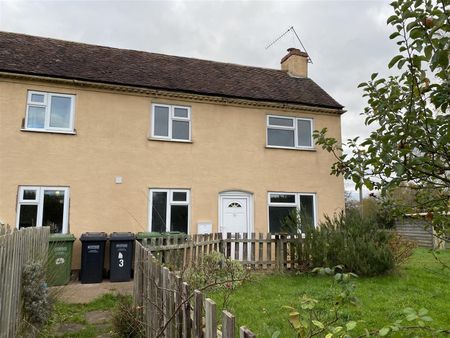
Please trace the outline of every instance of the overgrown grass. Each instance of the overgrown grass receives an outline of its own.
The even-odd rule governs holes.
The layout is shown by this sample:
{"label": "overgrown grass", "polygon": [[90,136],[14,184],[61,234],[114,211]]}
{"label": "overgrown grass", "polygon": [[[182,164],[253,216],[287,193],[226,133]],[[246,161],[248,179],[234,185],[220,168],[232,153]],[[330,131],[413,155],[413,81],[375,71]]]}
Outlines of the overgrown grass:
{"label": "overgrown grass", "polygon": [[[355,279],[356,288],[356,295],[361,302],[361,306],[345,308],[344,318],[348,320],[362,320],[366,322],[358,324],[359,330],[363,327],[378,329],[398,319],[403,318],[402,311],[405,307],[411,307],[416,309],[427,308],[433,320],[431,324],[435,327],[450,327],[450,272],[442,270],[442,266],[436,262],[431,253],[424,249],[417,249],[408,262],[397,271],[389,275],[375,277]],[[283,275],[279,274],[267,275],[258,274],[254,279],[237,289],[235,293],[231,296],[229,310],[236,315],[238,326],[246,325],[260,337],[271,337],[271,332],[280,331],[280,337],[294,337],[295,335],[288,322],[288,311],[282,308],[285,305],[297,307],[299,303],[299,297],[306,294],[319,300],[325,311],[334,298],[330,297],[330,288],[332,281],[330,277],[319,277],[306,274],[300,275]],[[450,250],[440,253],[441,259],[450,264]],[[215,293],[210,296],[220,304],[220,294]]]}
{"label": "overgrown grass", "polygon": [[111,294],[106,294],[100,297],[87,304],[69,304],[58,301],[56,302],[53,314],[48,324],[41,333],[40,337],[53,337],[55,336],[58,325],[62,323],[66,324],[71,323],[81,324],[85,327],[78,332],[70,334],[68,333],[61,337],[78,337],[85,338],[96,337],[100,334],[110,332],[113,328],[109,325],[104,325],[98,326],[89,324],[85,318],[87,312],[101,310],[113,310],[116,305],[118,300],[118,296]]}

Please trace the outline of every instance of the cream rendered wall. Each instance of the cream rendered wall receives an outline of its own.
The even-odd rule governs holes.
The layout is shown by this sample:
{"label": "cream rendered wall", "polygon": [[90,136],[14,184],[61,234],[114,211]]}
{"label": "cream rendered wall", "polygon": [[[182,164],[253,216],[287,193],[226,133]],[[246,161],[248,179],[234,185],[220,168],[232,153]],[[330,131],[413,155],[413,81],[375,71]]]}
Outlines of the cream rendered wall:
{"label": "cream rendered wall", "polygon": [[[190,232],[195,232],[198,221],[213,221],[213,230],[217,232],[219,192],[229,190],[244,190],[254,194],[254,232],[267,232],[267,191],[316,192],[318,215],[331,214],[344,207],[344,191],[343,180],[329,175],[332,157],[316,146],[316,151],[304,151],[266,148],[266,114],[276,114],[290,116],[313,117],[315,129],[328,128],[330,135],[340,138],[340,117],[336,115],[305,113],[278,110],[171,100],[118,92],[111,92],[39,82],[30,82],[0,79],[0,219],[12,225],[16,224],[17,191],[19,185],[58,186],[70,186],[69,231],[78,237],[85,231],[130,231],[135,232],[148,230],[148,188],[190,188],[191,192]],[[75,118],[76,135],[25,132],[20,130],[25,113],[27,90],[49,91],[76,95]],[[192,143],[185,143],[149,140],[151,103],[188,105],[192,107]],[[73,268],[79,268],[79,241],[76,241]],[[115,176],[123,176],[123,184],[115,184]]]}

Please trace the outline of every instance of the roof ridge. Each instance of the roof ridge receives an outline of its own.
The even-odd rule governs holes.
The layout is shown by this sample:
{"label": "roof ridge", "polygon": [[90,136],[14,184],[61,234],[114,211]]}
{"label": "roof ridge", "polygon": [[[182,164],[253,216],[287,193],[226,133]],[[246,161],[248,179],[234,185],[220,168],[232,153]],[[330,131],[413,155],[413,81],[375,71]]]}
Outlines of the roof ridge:
{"label": "roof ridge", "polygon": [[72,40],[67,40],[59,38],[48,37],[23,33],[20,33],[0,30],[0,34],[3,33],[20,36],[25,36],[33,38],[54,41],[59,41],[72,44],[90,46],[92,47],[116,50],[125,51],[136,52],[140,53],[158,55],[166,57],[179,58],[179,59],[196,60],[204,62],[219,64],[236,66],[241,67],[255,69],[262,69],[279,73],[286,73],[284,70],[266,67],[253,66],[230,62],[205,59],[195,57],[191,57],[169,54],[148,51],[136,49],[115,47],[98,44],[83,42],[76,41]]}

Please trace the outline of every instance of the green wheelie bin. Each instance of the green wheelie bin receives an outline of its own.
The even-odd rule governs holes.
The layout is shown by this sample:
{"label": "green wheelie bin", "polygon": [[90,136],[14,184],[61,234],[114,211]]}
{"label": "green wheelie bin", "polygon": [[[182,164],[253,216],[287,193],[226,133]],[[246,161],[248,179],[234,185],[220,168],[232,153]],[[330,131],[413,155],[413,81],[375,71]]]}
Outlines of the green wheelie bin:
{"label": "green wheelie bin", "polygon": [[71,272],[73,243],[75,240],[75,236],[71,234],[51,234],[49,240],[48,262],[47,273],[47,284],[50,286],[58,286],[67,284],[70,280]]}
{"label": "green wheelie bin", "polygon": [[152,238],[159,238],[163,236],[160,232],[138,232],[136,235],[136,240],[141,243],[145,242],[143,241],[145,240],[149,240]]}

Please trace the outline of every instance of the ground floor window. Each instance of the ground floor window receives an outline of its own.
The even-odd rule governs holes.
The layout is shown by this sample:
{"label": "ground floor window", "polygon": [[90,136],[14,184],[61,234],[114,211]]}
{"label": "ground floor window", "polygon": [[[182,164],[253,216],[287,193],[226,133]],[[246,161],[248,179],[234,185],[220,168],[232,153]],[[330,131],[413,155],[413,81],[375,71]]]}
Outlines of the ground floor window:
{"label": "ground floor window", "polygon": [[52,233],[68,233],[68,215],[69,193],[69,187],[48,187],[26,186],[20,186],[18,193],[17,220],[17,228],[36,227],[49,226]]}
{"label": "ground floor window", "polygon": [[287,231],[285,223],[286,218],[295,210],[299,210],[301,218],[305,223],[305,225],[316,225],[316,219],[315,194],[307,193],[286,193],[270,192],[268,195],[268,200],[269,232],[274,233],[283,232]]}
{"label": "ground floor window", "polygon": [[188,233],[189,217],[189,213],[190,191],[185,189],[150,189],[150,194],[149,209],[150,207],[149,218],[150,230],[154,232],[163,232],[176,231],[186,233]]}

